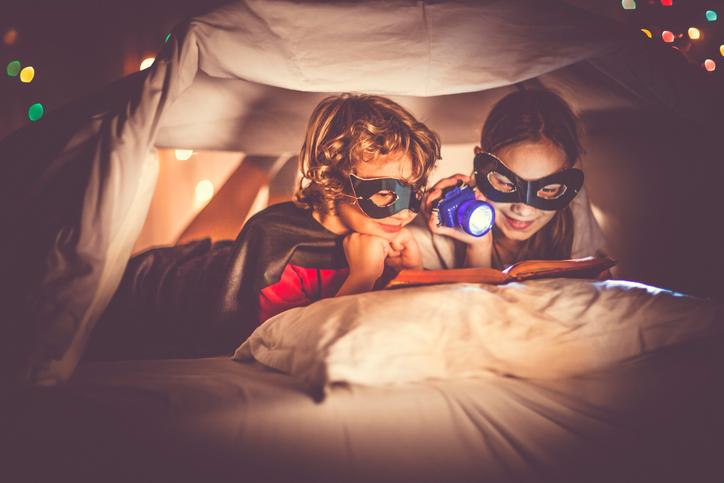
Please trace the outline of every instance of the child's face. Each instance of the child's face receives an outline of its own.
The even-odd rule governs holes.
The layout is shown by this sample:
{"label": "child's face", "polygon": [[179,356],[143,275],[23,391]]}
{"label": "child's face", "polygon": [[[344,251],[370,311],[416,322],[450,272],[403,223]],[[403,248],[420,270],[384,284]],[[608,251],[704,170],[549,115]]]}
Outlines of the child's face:
{"label": "child's face", "polygon": [[[407,209],[388,217],[380,219],[371,218],[362,211],[357,204],[352,201],[342,200],[337,204],[337,214],[344,225],[353,232],[372,235],[391,240],[397,236],[401,229],[415,218],[417,214]],[[386,156],[381,156],[372,161],[366,162],[358,162],[355,167],[354,174],[362,178],[379,178],[383,177],[396,178],[407,182],[411,181],[412,169],[412,161],[408,154],[392,153]]]}
{"label": "child's face", "polygon": [[[511,145],[504,148],[495,153],[505,164],[509,168],[522,178],[528,180],[535,180],[552,174],[566,167],[566,157],[564,151],[550,142],[545,141],[539,142],[524,142]],[[495,224],[507,238],[519,241],[527,240],[545,226],[554,216],[556,211],[541,210],[523,203],[503,203],[491,201],[496,213]]]}

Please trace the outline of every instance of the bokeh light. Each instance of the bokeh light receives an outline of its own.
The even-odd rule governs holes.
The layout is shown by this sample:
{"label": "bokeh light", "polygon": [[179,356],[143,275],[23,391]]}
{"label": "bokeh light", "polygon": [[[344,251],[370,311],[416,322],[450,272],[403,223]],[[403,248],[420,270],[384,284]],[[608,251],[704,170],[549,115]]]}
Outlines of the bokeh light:
{"label": "bokeh light", "polygon": [[171,36],[171,33],[169,33],[165,36],[164,43],[166,43],[170,40]]}
{"label": "bokeh light", "polygon": [[712,10],[708,10],[705,12],[705,16],[707,20],[707,21],[712,22],[717,20],[718,19],[718,15],[716,11]]}
{"label": "bokeh light", "polygon": [[662,32],[661,36],[663,41],[667,43],[671,43],[674,42],[675,38],[674,34],[670,31],[666,30]]}
{"label": "bokeh light", "polygon": [[697,40],[701,38],[701,32],[698,28],[694,27],[690,27],[687,32],[690,39],[695,40]]}
{"label": "bokeh light", "polygon": [[177,160],[181,160],[181,161],[190,159],[190,158],[193,154],[193,150],[191,149],[175,149],[174,153]]}
{"label": "bokeh light", "polygon": [[35,71],[33,67],[31,66],[26,66],[21,70],[19,75],[21,82],[25,83],[29,83],[32,82],[35,76]]}
{"label": "bokeh light", "polygon": [[650,39],[652,38],[652,34],[651,31],[645,28],[642,28],[641,31],[642,32]]}
{"label": "bokeh light", "polygon": [[201,208],[213,198],[214,192],[214,185],[211,181],[207,179],[203,179],[196,184],[195,193],[194,204],[196,208]]}
{"label": "bokeh light", "polygon": [[21,70],[22,66],[19,60],[13,60],[7,64],[6,71],[7,75],[11,77],[14,77],[18,75]]}
{"label": "bokeh light", "polygon": [[17,30],[13,28],[10,28],[4,33],[3,38],[3,43],[8,46],[11,46],[15,44],[17,40],[18,34]]}
{"label": "bokeh light", "polygon": [[716,64],[714,60],[710,59],[706,59],[704,62],[704,67],[707,71],[712,72],[716,70]]}
{"label": "bokeh light", "polygon": [[661,5],[664,6],[672,6],[673,2],[673,0],[660,0]]}
{"label": "bokeh light", "polygon": [[144,59],[143,59],[140,65],[140,70],[143,70],[148,68],[154,63],[155,59],[154,57],[149,57]]}
{"label": "bokeh light", "polygon": [[45,110],[44,106],[40,103],[35,103],[30,106],[28,110],[28,117],[32,122],[40,120],[44,116]]}
{"label": "bokeh light", "polygon": [[622,0],[621,3],[623,9],[628,10],[632,10],[636,9],[636,4],[635,0]]}
{"label": "bokeh light", "polygon": [[724,44],[720,45],[720,53],[723,57],[724,55]]}

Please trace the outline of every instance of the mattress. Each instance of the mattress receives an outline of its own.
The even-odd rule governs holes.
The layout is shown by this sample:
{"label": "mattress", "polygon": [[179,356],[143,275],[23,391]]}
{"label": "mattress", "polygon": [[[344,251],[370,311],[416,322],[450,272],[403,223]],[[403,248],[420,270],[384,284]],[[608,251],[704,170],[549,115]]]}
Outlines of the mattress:
{"label": "mattress", "polygon": [[497,375],[467,380],[439,380],[384,387],[338,385],[320,402],[301,381],[253,363],[238,363],[227,358],[102,362],[82,364],[69,384],[61,387],[37,388],[8,395],[2,417],[0,481],[195,481],[685,481],[724,481],[724,470],[718,460],[722,451],[724,339],[716,337],[643,356],[591,374],[556,380],[521,379]]}

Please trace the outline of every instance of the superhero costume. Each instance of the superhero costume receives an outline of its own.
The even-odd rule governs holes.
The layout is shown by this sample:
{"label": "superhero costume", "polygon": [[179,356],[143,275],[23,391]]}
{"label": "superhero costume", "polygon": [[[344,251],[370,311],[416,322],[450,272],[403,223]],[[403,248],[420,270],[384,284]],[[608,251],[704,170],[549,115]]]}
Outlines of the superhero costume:
{"label": "superhero costume", "polygon": [[342,244],[343,236],[330,232],[312,217],[312,212],[289,202],[271,206],[251,218],[234,241],[228,240],[212,243],[208,239],[177,246],[151,249],[132,258],[112,302],[96,326],[87,351],[87,357],[91,359],[182,357],[194,357],[231,352],[265,319],[292,307],[306,305],[321,298],[334,296],[348,275],[348,268]]}

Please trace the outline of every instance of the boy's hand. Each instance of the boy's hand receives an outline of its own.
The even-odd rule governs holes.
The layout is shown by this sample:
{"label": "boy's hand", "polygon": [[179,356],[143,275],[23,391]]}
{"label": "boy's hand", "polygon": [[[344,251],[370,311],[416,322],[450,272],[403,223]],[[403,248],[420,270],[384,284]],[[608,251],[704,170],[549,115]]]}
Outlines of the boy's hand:
{"label": "boy's hand", "polygon": [[[492,249],[492,229],[482,237],[475,237],[470,235],[460,228],[454,228],[443,226],[438,226],[438,218],[437,214],[432,212],[434,202],[442,198],[442,194],[444,189],[455,186],[460,180],[466,184],[471,185],[471,177],[463,174],[455,174],[455,175],[442,179],[435,184],[431,190],[427,192],[423,200],[423,210],[428,222],[428,226],[431,232],[437,234],[451,237],[479,250]],[[476,200],[487,201],[484,195],[475,189]]]}
{"label": "boy's hand", "polygon": [[391,250],[386,259],[386,264],[391,267],[397,270],[408,269],[413,269],[422,270],[422,260],[419,247],[409,230],[403,228],[400,232],[390,243]]}
{"label": "boy's hand", "polygon": [[350,271],[349,278],[359,282],[369,283],[371,289],[377,279],[382,275],[385,264],[385,259],[390,252],[390,244],[386,239],[371,235],[357,233],[355,232],[346,236],[343,242],[343,245]]}

